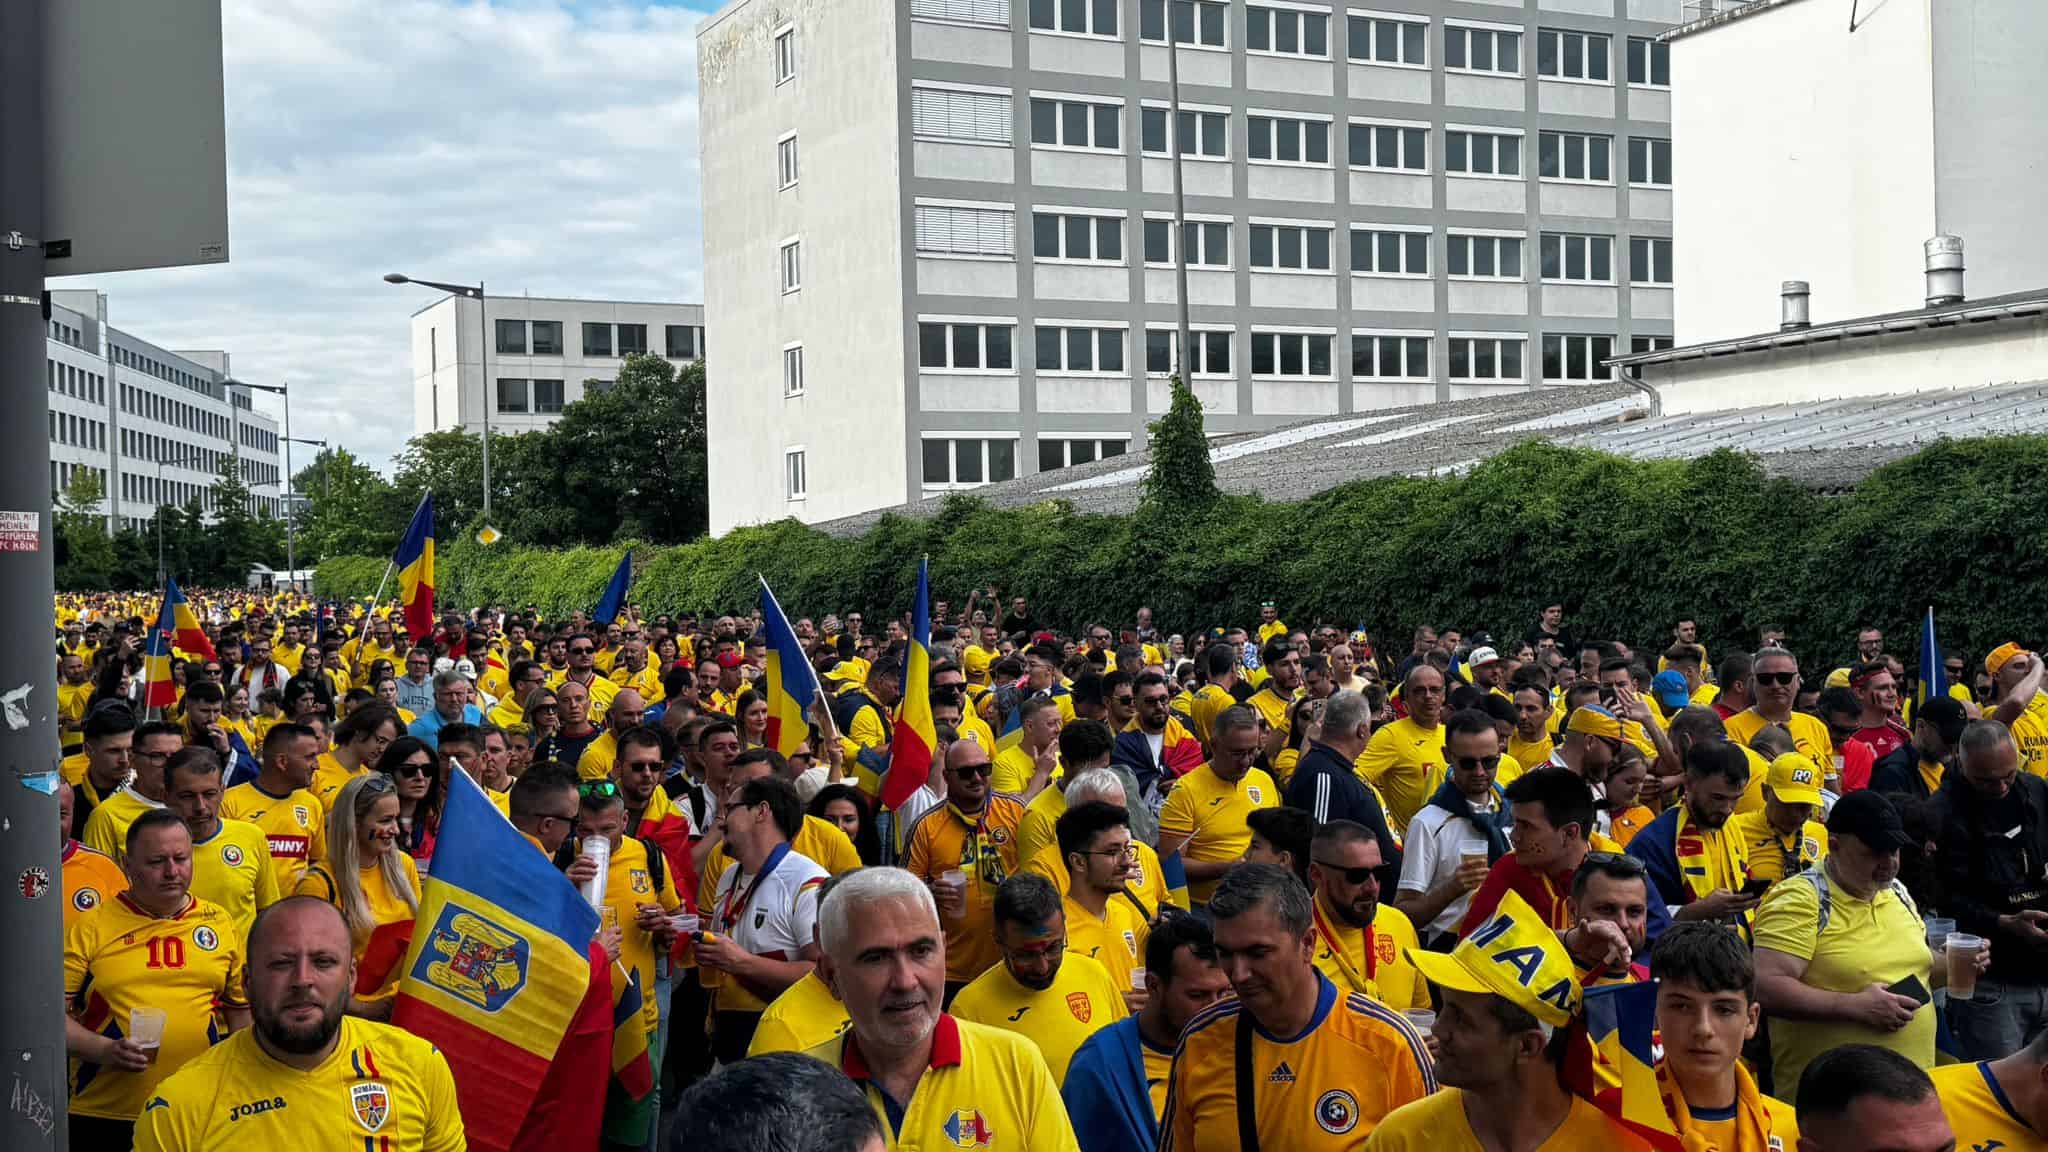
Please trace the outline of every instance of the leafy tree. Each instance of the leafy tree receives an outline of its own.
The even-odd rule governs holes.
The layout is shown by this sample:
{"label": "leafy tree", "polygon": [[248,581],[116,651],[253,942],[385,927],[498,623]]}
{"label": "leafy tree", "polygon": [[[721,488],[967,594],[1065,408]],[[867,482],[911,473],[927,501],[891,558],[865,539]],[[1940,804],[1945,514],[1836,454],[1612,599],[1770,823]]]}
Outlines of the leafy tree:
{"label": "leafy tree", "polygon": [[202,553],[205,577],[208,583],[240,585],[252,565],[260,563],[273,566],[284,559],[281,534],[269,520],[257,518],[249,509],[250,492],[241,475],[239,458],[231,454],[222,460],[220,471],[211,488],[214,511],[212,524],[205,534],[205,547]]}
{"label": "leafy tree", "polygon": [[1165,414],[1149,426],[1150,469],[1144,481],[1142,503],[1147,510],[1160,515],[1171,516],[1209,507],[1219,496],[1203,422],[1203,410],[1199,400],[1179,375],[1171,378],[1171,405]]}
{"label": "leafy tree", "polygon": [[299,520],[299,548],[306,554],[323,558],[340,555],[386,553],[394,550],[411,508],[394,521],[390,511],[401,503],[391,484],[346,449],[325,449],[294,477],[294,492],[306,502]]}
{"label": "leafy tree", "polygon": [[77,469],[61,497],[56,513],[56,537],[59,554],[57,581],[59,587],[68,591],[91,591],[111,589],[115,570],[115,547],[106,530],[102,483],[90,469]]}
{"label": "leafy tree", "polygon": [[[436,538],[449,541],[462,533],[463,528],[482,517],[482,438],[461,429],[448,429],[414,436],[396,459],[392,498],[384,511],[391,526],[393,545],[402,533],[423,493],[430,490],[434,493]],[[504,488],[503,465],[494,458],[494,504],[500,503]],[[510,438],[494,435],[493,453],[501,457],[503,442]]]}
{"label": "leafy tree", "polygon": [[641,353],[627,358],[613,386],[565,408],[562,420],[549,430],[560,486],[556,497],[579,516],[572,535],[558,543],[602,544],[624,536],[661,544],[682,542],[703,534],[708,527],[705,396],[705,379],[701,361],[679,371],[663,357]]}

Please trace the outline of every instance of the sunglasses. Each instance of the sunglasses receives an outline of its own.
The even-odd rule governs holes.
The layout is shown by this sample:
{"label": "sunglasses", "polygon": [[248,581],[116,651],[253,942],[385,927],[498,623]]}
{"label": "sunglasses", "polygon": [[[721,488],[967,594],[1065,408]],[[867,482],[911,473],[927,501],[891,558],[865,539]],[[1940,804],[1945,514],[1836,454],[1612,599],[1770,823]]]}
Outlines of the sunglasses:
{"label": "sunglasses", "polygon": [[1361,884],[1372,878],[1377,870],[1375,867],[1347,867],[1323,860],[1312,859],[1313,863],[1329,872],[1342,876],[1347,884]]}
{"label": "sunglasses", "polygon": [[578,786],[579,798],[585,799],[614,797],[620,794],[618,786],[614,781],[606,780],[584,782]]}
{"label": "sunglasses", "polygon": [[1758,672],[1754,673],[1755,681],[1761,685],[1788,686],[1794,683],[1799,677],[1799,673],[1795,671],[1768,673]]}
{"label": "sunglasses", "polygon": [[959,769],[947,768],[947,774],[964,778],[970,776],[976,776],[987,778],[992,776],[993,768],[992,762],[976,765],[970,765]]}
{"label": "sunglasses", "polygon": [[582,654],[594,654],[595,648],[586,646],[577,646],[568,649],[569,654],[573,655]]}
{"label": "sunglasses", "polygon": [[407,761],[397,766],[395,775],[406,777],[415,777],[424,776],[433,770],[434,766],[431,762],[413,761]]}
{"label": "sunglasses", "polygon": [[1589,865],[1602,870],[1631,877],[1646,874],[1646,868],[1640,860],[1624,853],[1618,853],[1595,851],[1587,854],[1583,859],[1582,868]]}
{"label": "sunglasses", "polygon": [[1496,769],[1502,757],[1498,755],[1481,757],[1464,757],[1456,758],[1454,762],[1457,767],[1465,771],[1473,771],[1483,768],[1490,772]]}

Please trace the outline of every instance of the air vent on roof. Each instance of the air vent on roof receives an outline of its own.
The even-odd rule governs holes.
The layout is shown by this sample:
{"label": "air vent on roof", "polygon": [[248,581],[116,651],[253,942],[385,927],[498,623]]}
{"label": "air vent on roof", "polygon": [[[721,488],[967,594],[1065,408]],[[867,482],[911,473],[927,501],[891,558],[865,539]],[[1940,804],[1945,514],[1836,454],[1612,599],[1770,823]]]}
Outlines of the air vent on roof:
{"label": "air vent on roof", "polygon": [[1924,242],[1926,293],[1926,303],[1929,308],[1960,304],[1965,300],[1964,287],[1964,248],[1962,237],[1950,235],[1937,235]]}
{"label": "air vent on roof", "polygon": [[1781,283],[1781,330],[1786,331],[1805,329],[1811,327],[1810,312],[1810,285],[1807,281],[1789,280]]}

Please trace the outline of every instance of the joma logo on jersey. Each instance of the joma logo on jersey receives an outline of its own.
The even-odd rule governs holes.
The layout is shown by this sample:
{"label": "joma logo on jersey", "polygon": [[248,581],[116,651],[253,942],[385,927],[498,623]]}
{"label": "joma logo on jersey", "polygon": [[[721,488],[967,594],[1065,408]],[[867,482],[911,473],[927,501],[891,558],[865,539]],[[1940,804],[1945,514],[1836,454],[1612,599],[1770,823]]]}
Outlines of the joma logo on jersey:
{"label": "joma logo on jersey", "polygon": [[280,1096],[265,1100],[258,1100],[236,1104],[231,1107],[229,1117],[230,1122],[275,1110],[287,1108],[287,1102]]}
{"label": "joma logo on jersey", "polygon": [[525,938],[481,915],[451,902],[444,906],[414,966],[412,976],[486,1012],[495,1012],[505,1006],[524,985],[529,964],[529,945]]}

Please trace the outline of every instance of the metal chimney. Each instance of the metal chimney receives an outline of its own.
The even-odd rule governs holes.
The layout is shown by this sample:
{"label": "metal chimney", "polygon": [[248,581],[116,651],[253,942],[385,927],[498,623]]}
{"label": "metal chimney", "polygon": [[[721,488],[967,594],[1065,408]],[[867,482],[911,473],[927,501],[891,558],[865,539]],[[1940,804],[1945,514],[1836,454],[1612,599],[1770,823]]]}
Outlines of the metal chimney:
{"label": "metal chimney", "polygon": [[1810,285],[1807,281],[1792,280],[1781,283],[1781,331],[1790,331],[1809,328],[1811,324],[1810,315]]}
{"label": "metal chimney", "polygon": [[1954,235],[1937,235],[1924,242],[1926,293],[1927,307],[1938,307],[1962,303],[1965,299],[1964,288],[1964,250],[1962,238]]}

